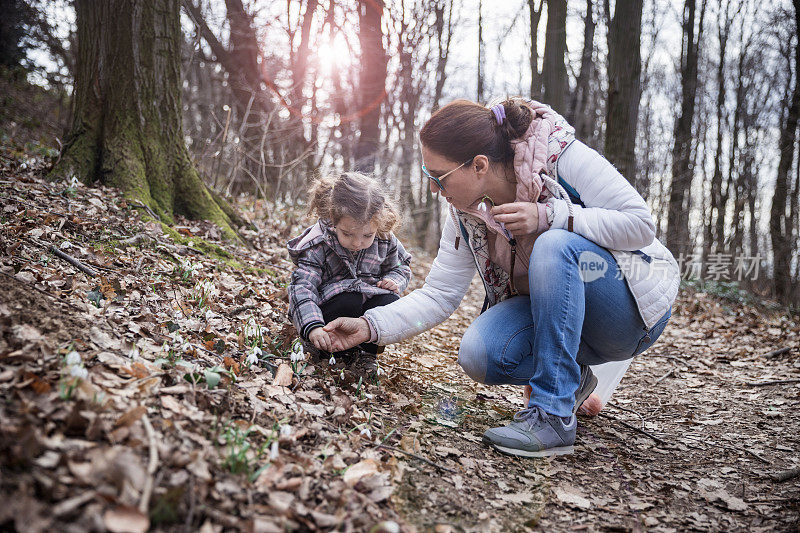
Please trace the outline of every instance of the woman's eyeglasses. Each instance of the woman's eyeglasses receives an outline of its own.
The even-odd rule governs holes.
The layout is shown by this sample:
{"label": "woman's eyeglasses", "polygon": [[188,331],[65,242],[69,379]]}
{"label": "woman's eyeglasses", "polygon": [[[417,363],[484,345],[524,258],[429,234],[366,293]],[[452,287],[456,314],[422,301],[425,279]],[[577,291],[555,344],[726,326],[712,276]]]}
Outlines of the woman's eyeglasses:
{"label": "woman's eyeglasses", "polygon": [[423,163],[422,167],[422,171],[425,176],[434,182],[437,186],[442,192],[446,192],[445,188],[441,181],[454,172],[469,163],[474,159],[472,157],[457,167],[447,172],[442,175],[437,177],[432,175]]}

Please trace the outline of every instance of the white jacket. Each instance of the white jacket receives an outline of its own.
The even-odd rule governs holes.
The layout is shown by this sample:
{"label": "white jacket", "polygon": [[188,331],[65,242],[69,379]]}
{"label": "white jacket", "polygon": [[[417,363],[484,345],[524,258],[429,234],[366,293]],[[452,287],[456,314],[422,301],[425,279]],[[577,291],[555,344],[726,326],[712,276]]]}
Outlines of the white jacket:
{"label": "white jacket", "polygon": [[[624,274],[646,328],[651,329],[672,305],[677,295],[680,277],[678,264],[667,248],[655,238],[655,227],[648,205],[625,178],[600,154],[579,141],[573,141],[557,160],[555,172],[575,190],[586,207],[574,205],[574,232],[610,250]],[[365,315],[377,333],[377,343],[383,345],[399,342],[429,329],[444,321],[456,310],[467,291],[476,270],[474,259],[468,245],[455,248],[456,237],[460,237],[459,225],[449,214],[445,222],[437,256],[423,286],[389,305],[368,310]],[[554,199],[555,215],[551,228],[567,228],[568,207],[566,200]]]}

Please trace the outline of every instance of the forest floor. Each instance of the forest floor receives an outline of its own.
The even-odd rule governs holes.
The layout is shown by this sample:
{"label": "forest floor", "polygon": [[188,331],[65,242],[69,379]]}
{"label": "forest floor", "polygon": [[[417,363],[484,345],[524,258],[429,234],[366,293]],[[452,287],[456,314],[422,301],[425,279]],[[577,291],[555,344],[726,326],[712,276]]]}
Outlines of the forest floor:
{"label": "forest floor", "polygon": [[[214,226],[182,220],[173,230],[143,216],[113,190],[45,181],[5,156],[0,167],[0,488],[0,529],[43,531],[247,530],[252,531],[628,531],[797,531],[800,518],[800,476],[779,482],[774,476],[800,467],[800,329],[797,318],[771,307],[722,299],[690,288],[682,290],[668,328],[653,348],[636,358],[612,400],[597,418],[580,418],[574,455],[532,461],[500,455],[480,442],[484,429],[506,423],[523,402],[520,388],[479,386],[466,377],[455,361],[459,339],[479,311],[483,296],[477,280],[457,312],[445,323],[409,341],[389,347],[380,357],[381,376],[361,380],[340,365],[291,361],[292,330],[286,319],[285,287],[292,267],[283,245],[302,223],[295,214],[255,203],[243,210],[254,226],[242,232],[251,246],[221,242]],[[415,254],[413,288],[422,285],[431,258]],[[55,255],[54,249],[77,261],[84,270]],[[247,363],[255,345],[262,351],[253,364]]]}

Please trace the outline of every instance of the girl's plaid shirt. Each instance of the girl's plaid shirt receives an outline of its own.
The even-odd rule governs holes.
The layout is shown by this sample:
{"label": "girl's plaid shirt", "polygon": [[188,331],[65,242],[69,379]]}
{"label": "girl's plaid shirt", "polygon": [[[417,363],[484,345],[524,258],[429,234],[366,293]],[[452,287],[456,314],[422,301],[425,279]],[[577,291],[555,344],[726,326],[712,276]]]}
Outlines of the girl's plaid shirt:
{"label": "girl's plaid shirt", "polygon": [[321,219],[317,223],[287,243],[290,256],[297,266],[292,275],[288,290],[289,304],[289,316],[302,338],[307,339],[311,329],[325,325],[320,306],[335,296],[345,292],[357,292],[369,297],[380,294],[391,294],[390,290],[378,288],[375,284],[382,279],[389,279],[396,283],[401,293],[406,289],[411,278],[410,255],[394,235],[390,234],[384,238],[377,236],[370,247],[355,253],[346,249],[340,244],[330,223]]}

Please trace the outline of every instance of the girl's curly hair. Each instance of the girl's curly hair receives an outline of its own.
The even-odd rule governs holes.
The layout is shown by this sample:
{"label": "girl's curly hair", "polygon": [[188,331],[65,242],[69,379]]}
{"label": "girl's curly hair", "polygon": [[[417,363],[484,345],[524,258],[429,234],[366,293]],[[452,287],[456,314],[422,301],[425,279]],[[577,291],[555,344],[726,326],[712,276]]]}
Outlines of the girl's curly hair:
{"label": "girl's curly hair", "polygon": [[379,235],[388,235],[400,222],[400,216],[397,208],[374,178],[357,172],[346,172],[339,174],[318,178],[309,189],[310,200],[308,214],[327,220],[335,224],[346,215],[360,223],[375,222]]}

